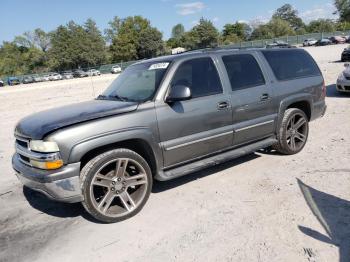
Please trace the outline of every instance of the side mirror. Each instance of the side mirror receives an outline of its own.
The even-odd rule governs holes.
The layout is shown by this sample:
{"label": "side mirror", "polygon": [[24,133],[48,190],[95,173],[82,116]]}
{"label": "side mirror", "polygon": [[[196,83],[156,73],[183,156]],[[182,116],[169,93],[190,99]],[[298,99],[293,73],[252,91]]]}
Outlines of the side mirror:
{"label": "side mirror", "polygon": [[166,102],[169,103],[178,101],[182,101],[191,99],[192,97],[191,91],[189,87],[184,85],[174,85],[176,86],[172,86],[168,95],[166,99]]}
{"label": "side mirror", "polygon": [[350,65],[349,63],[345,63],[344,66],[344,67],[348,68]]}

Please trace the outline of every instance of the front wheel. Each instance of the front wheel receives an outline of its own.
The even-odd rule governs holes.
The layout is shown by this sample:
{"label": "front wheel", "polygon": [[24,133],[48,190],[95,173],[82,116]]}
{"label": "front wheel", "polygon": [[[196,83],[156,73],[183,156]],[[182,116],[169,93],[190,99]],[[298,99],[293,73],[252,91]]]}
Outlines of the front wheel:
{"label": "front wheel", "polygon": [[308,135],[309,130],[308,119],[304,112],[302,110],[295,108],[291,108],[286,110],[278,133],[278,142],[272,147],[277,151],[283,154],[290,155],[296,154],[301,151],[304,147],[307,141]]}
{"label": "front wheel", "polygon": [[104,153],[94,158],[85,165],[81,172],[81,185],[84,198],[83,205],[86,210],[96,219],[107,223],[111,223],[121,221],[136,215],[143,207],[148,199],[151,191],[153,182],[150,168],[146,161],[139,155],[135,152],[127,149],[116,149]]}

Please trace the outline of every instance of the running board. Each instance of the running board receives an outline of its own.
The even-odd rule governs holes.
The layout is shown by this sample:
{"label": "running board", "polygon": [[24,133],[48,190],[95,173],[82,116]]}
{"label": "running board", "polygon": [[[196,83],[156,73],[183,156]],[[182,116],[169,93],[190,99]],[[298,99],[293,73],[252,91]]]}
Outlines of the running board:
{"label": "running board", "polygon": [[160,171],[155,178],[160,181],[165,181],[169,180],[189,174],[227,161],[233,159],[252,153],[256,151],[270,146],[279,141],[272,137],[238,148],[228,151],[206,158],[178,167],[164,171]]}

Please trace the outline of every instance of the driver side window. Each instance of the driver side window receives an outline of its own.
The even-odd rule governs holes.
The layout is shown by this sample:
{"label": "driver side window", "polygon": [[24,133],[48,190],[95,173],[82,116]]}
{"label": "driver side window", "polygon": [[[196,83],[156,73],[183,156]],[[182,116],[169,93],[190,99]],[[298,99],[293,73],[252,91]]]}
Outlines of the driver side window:
{"label": "driver side window", "polygon": [[194,98],[212,95],[219,94],[223,92],[222,87],[218,73],[216,68],[211,58],[207,57],[203,58],[199,58],[186,61],[181,64],[178,68],[171,82],[171,86],[180,85],[184,85],[190,88],[192,93],[192,98]]}

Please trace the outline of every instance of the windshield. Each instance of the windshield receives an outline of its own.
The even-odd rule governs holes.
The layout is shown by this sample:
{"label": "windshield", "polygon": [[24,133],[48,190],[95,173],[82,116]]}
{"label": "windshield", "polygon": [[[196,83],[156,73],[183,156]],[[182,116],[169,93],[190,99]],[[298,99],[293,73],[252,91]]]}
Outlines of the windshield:
{"label": "windshield", "polygon": [[99,98],[110,99],[117,99],[121,100],[130,101],[143,102],[152,99],[160,84],[170,63],[168,62],[156,62],[150,63],[144,63],[130,66],[122,73],[112,83],[107,89]]}

